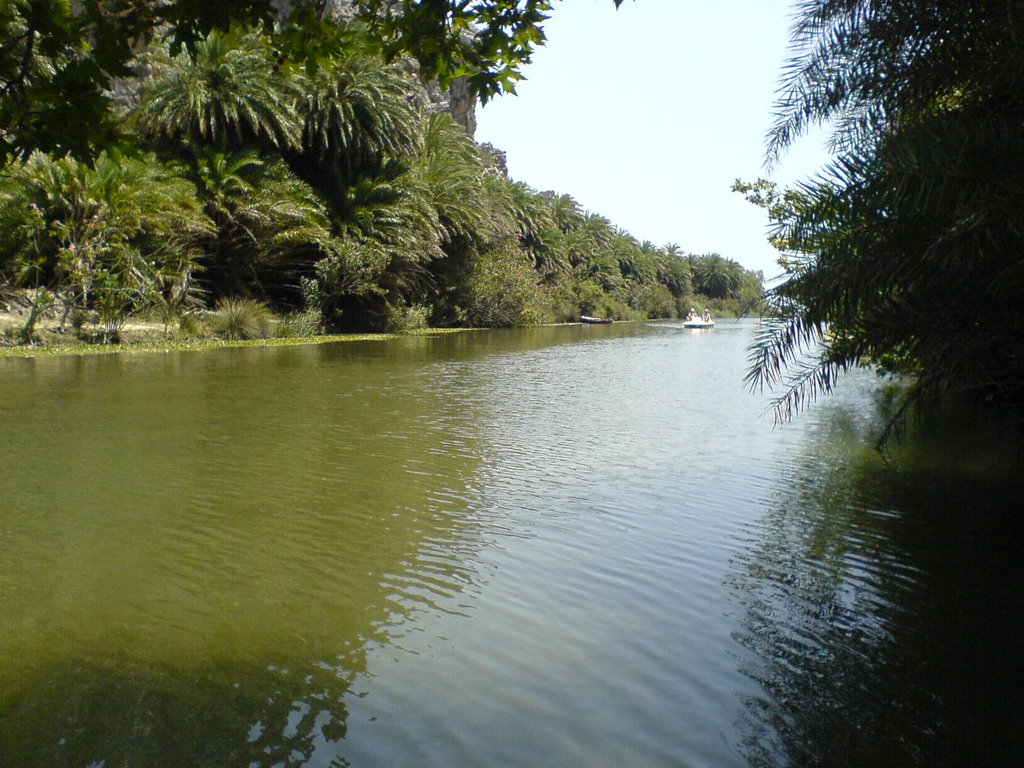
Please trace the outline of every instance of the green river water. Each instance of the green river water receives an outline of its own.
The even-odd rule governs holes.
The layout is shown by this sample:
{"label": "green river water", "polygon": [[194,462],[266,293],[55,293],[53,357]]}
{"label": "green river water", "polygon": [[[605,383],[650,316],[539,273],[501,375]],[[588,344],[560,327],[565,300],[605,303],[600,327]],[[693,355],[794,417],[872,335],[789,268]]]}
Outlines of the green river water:
{"label": "green river water", "polygon": [[365,767],[558,766],[1015,765],[1024,746],[1021,646],[1024,610],[1021,471],[1012,424],[918,426],[887,464],[871,448],[887,403],[883,383],[868,373],[855,375],[795,423],[774,430],[765,397],[747,393],[741,384],[755,321],[721,322],[713,332],[688,332],[671,323],[482,332],[319,346],[0,360],[0,765],[14,767],[280,766]]}

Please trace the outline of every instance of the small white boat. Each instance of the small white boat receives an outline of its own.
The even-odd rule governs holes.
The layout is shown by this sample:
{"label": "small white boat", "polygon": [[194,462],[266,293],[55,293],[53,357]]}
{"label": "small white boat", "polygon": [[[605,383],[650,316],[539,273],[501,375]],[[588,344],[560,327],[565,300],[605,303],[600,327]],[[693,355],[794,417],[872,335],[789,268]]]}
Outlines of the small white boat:
{"label": "small white boat", "polygon": [[712,320],[707,321],[699,319],[685,321],[682,325],[682,327],[688,329],[710,329],[715,327],[715,322]]}

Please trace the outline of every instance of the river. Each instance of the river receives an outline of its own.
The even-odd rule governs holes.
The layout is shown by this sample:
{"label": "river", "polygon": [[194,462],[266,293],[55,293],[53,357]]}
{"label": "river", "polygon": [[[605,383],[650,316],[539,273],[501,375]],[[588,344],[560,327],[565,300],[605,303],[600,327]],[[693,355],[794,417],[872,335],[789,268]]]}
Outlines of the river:
{"label": "river", "polygon": [[884,381],[859,373],[793,423],[774,429],[766,395],[751,395],[741,384],[755,321],[722,321],[712,332],[688,332],[671,323],[492,331],[315,346],[0,360],[0,762],[4,767],[247,766],[369,767],[558,766],[1010,765],[1021,755],[1022,662],[1021,472],[1008,425],[917,427],[887,463],[871,448],[888,401]]}

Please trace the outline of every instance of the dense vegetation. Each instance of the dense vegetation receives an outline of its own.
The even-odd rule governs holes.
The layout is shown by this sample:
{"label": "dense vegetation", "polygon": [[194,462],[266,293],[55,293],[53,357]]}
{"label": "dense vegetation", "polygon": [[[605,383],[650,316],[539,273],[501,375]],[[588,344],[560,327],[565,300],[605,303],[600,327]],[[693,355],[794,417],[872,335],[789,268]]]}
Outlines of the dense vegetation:
{"label": "dense vegetation", "polygon": [[822,122],[833,127],[834,159],[818,178],[784,191],[767,182],[737,185],[750,199],[768,209],[788,279],[769,292],[778,319],[755,345],[751,381],[756,385],[785,384],[778,406],[781,418],[792,414],[817,393],[830,390],[838,374],[855,364],[870,363],[887,372],[912,372],[916,382],[905,405],[956,391],[988,404],[1024,405],[1024,310],[1019,299],[1024,286],[1024,189],[1022,179],[1024,96],[1024,4],[1018,0],[811,0],[803,3],[794,32],[794,59],[783,77],[777,122],[770,136],[769,153],[775,157],[809,126]]}
{"label": "dense vegetation", "polygon": [[[540,193],[504,177],[492,156],[429,102],[420,70],[409,60],[388,61],[363,47],[360,35],[338,36],[356,42],[319,56],[316,67],[299,67],[283,59],[272,38],[257,28],[235,26],[195,40],[192,51],[155,43],[130,62],[136,75],[120,84],[123,106],[112,113],[119,142],[91,157],[59,156],[38,150],[8,163],[0,179],[0,281],[29,291],[33,311],[20,336],[30,341],[38,312],[57,310],[62,321],[110,342],[133,313],[157,314],[169,329],[208,307],[235,315],[260,314],[268,306],[293,315],[292,330],[399,330],[418,325],[510,326],[576,319],[581,313],[628,318],[673,317],[694,306],[732,312],[760,297],[760,277],[717,255],[684,255],[674,243],[661,248],[637,240],[597,214],[586,212],[568,195]],[[233,323],[244,337],[267,324]]]}
{"label": "dense vegetation", "polygon": [[[0,165],[12,154],[25,157],[34,150],[88,157],[121,140],[109,92],[113,78],[132,77],[132,62],[137,52],[158,39],[168,43],[172,52],[190,51],[213,30],[223,32],[234,26],[258,29],[271,40],[278,63],[300,64],[313,69],[345,49],[357,49],[392,62],[407,55],[415,59],[425,76],[446,85],[455,77],[467,77],[470,91],[483,98],[514,90],[521,66],[529,61],[534,48],[545,40],[542,27],[554,0],[226,0],[6,0],[0,4]],[[339,12],[359,23],[338,25],[333,20]]]}

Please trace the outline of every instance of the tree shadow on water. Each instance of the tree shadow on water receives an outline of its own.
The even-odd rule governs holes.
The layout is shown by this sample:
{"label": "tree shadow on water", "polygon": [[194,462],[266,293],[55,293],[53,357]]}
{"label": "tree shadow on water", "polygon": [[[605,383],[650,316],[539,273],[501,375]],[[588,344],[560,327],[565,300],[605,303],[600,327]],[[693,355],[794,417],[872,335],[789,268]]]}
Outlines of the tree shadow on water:
{"label": "tree shadow on water", "polygon": [[350,686],[366,659],[359,660],[348,669],[322,664],[308,670],[287,670],[273,664],[254,668],[237,664],[207,665],[183,674],[180,669],[154,667],[121,659],[98,662],[72,659],[20,679],[17,690],[4,691],[17,703],[6,702],[0,742],[3,746],[1,763],[6,766],[151,766],[155,768],[189,766],[249,766],[253,768],[305,764],[315,753],[335,755],[335,765],[345,765],[339,754],[346,731],[346,697],[353,694]]}
{"label": "tree shadow on water", "polygon": [[892,462],[884,463],[871,451],[844,448],[828,428],[820,428],[793,464],[763,522],[757,543],[736,558],[726,584],[744,612],[734,639],[745,649],[742,670],[763,692],[745,701],[741,748],[750,766],[947,766],[1015,764],[1024,747],[1018,714],[1024,704],[1024,667],[1019,650],[1024,631],[1024,564],[1020,551],[1024,525],[1018,510],[1024,483],[1014,462],[944,451],[940,446],[965,445],[949,430],[928,431],[918,428]]}

